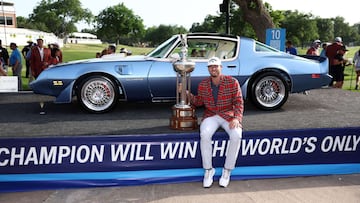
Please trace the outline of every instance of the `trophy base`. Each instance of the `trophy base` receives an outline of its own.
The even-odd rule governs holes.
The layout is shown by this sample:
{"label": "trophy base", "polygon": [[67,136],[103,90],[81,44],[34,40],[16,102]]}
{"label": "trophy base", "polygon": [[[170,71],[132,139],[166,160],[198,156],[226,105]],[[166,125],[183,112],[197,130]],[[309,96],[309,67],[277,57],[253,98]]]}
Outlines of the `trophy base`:
{"label": "trophy base", "polygon": [[198,128],[198,122],[197,118],[195,114],[195,109],[190,106],[180,108],[176,105],[172,107],[173,115],[170,119],[170,128],[176,130],[193,130]]}

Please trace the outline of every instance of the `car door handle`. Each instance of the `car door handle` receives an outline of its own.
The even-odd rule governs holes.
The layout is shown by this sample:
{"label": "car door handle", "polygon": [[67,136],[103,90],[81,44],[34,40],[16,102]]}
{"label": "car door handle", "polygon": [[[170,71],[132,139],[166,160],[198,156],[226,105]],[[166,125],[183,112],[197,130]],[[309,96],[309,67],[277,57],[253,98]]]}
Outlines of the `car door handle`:
{"label": "car door handle", "polygon": [[226,67],[231,68],[236,68],[238,66],[234,65],[229,65]]}

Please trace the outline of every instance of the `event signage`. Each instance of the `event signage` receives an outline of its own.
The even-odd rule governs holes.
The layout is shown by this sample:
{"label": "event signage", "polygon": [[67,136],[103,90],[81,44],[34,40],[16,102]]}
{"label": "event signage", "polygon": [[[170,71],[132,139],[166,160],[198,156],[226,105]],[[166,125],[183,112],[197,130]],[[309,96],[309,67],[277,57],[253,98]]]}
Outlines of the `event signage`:
{"label": "event signage", "polygon": [[281,51],[285,51],[286,30],[286,29],[281,28],[277,28],[275,29],[266,29],[266,44]]}
{"label": "event signage", "polygon": [[16,76],[0,76],[0,93],[9,92],[18,92],[18,77]]}
{"label": "event signage", "polygon": [[[200,181],[202,177],[199,137],[198,133],[180,133],[178,134],[99,136],[54,137],[34,138],[3,138],[0,142],[0,191],[18,191],[70,187],[91,187],[95,185],[137,185],[162,182],[166,183],[190,181]],[[241,179],[275,177],[283,177],[305,175],[343,174],[360,172],[360,128],[318,129],[294,130],[258,131],[244,132],[236,167],[233,173],[232,179]],[[213,146],[214,167],[222,167],[227,149],[227,136],[225,132],[217,132],[214,137]]]}

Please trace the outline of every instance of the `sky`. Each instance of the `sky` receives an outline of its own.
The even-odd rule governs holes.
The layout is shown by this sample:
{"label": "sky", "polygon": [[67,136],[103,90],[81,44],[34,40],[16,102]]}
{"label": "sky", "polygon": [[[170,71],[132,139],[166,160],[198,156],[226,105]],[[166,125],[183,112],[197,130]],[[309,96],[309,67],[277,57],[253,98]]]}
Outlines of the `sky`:
{"label": "sky", "polygon": [[[167,25],[174,25],[183,26],[188,29],[190,28],[193,23],[197,22],[201,23],[207,15],[217,15],[219,11],[219,4],[221,4],[223,0],[178,0],[176,1],[170,0],[90,0],[80,0],[82,7],[88,9],[95,15],[99,14],[99,12],[108,7],[123,3],[128,8],[132,10],[134,14],[140,16],[144,24],[147,28],[152,26]],[[344,0],[334,3],[333,1],[325,0],[264,0],[262,1],[267,2],[272,6],[273,10],[297,10],[302,13],[311,13],[322,18],[329,18],[339,16],[344,17],[345,21],[351,25],[360,22],[360,19],[357,13],[359,12],[358,4],[357,0]],[[35,7],[39,4],[40,0],[0,0],[3,1],[9,1],[14,3],[17,15],[18,16],[28,17]],[[84,28],[92,28],[84,23],[77,24],[79,31]]]}

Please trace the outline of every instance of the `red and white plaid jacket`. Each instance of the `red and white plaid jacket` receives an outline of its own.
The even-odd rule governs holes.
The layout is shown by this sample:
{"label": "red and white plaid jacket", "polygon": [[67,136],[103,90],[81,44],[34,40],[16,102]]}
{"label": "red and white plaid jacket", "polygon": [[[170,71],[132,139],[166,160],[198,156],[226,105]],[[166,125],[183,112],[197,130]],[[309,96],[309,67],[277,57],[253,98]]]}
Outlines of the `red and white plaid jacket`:
{"label": "red and white plaid jacket", "polygon": [[221,75],[218,94],[217,104],[215,104],[214,98],[212,94],[211,83],[211,77],[205,79],[199,84],[198,89],[198,95],[190,95],[190,101],[194,106],[205,106],[203,118],[204,119],[211,116],[218,115],[220,116],[229,122],[236,118],[242,125],[243,112],[244,108],[243,104],[243,100],[240,86],[237,80],[230,76]]}

